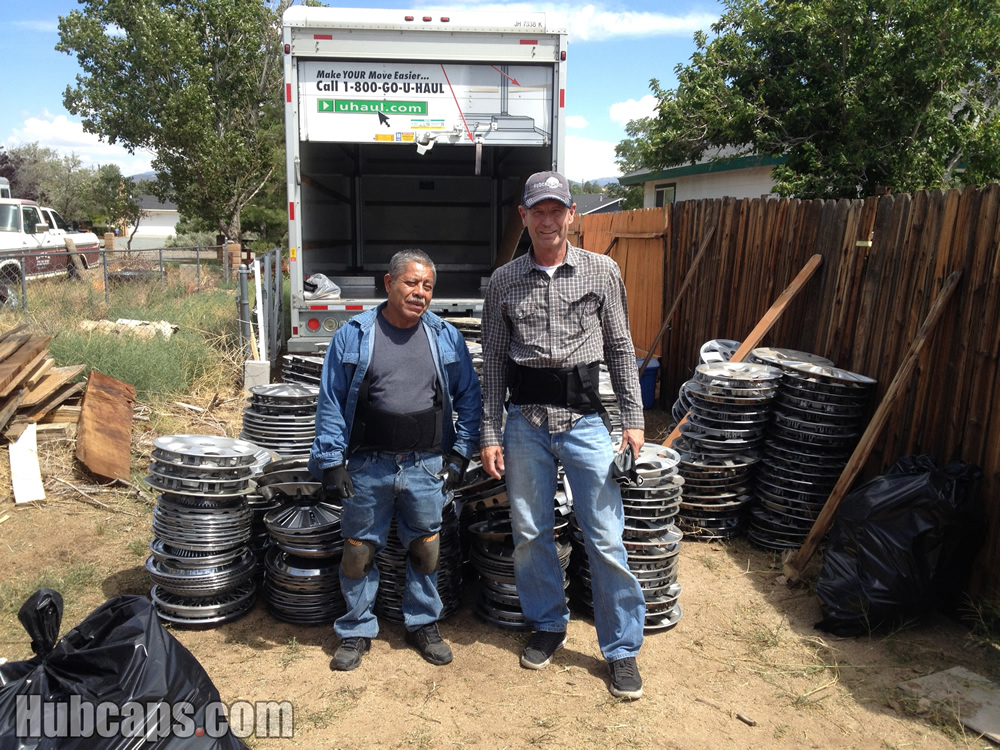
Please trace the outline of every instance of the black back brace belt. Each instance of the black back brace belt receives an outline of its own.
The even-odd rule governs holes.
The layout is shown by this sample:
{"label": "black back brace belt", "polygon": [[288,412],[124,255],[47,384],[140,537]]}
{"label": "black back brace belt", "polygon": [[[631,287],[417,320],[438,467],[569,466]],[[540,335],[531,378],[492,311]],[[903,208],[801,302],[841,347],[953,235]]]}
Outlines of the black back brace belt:
{"label": "black back brace belt", "polygon": [[443,413],[441,388],[439,383],[435,384],[434,405],[431,409],[405,414],[385,411],[372,407],[369,394],[369,377],[367,373],[361,385],[351,433],[349,451],[383,451],[399,453],[417,451],[441,452],[443,430]]}
{"label": "black back brace belt", "polygon": [[546,405],[561,406],[585,414],[598,413],[610,433],[611,427],[607,410],[600,399],[599,389],[600,363],[580,364],[564,368],[535,368],[521,365],[508,358],[508,388],[510,392],[510,403],[518,405]]}

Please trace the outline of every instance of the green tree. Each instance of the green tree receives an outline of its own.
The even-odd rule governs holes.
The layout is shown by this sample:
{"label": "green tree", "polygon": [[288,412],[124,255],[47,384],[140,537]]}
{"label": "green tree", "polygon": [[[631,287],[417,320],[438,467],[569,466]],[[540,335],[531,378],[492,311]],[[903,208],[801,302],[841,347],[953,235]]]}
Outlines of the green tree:
{"label": "green tree", "polygon": [[142,148],[154,154],[153,168],[161,175],[155,193],[162,199],[174,199],[182,213],[207,219],[229,239],[238,240],[241,234],[240,212],[275,174],[274,150],[280,146],[280,129],[272,126],[282,118],[281,86],[280,15],[286,0],[274,6],[263,0],[177,0],[168,4],[153,0],[81,0],[82,9],[59,19],[60,41],[55,49],[75,55],[84,73],[64,92],[64,104],[71,113],[82,116],[84,128],[110,143],[120,143],[132,152]]}
{"label": "green tree", "polygon": [[[624,140],[616,146],[616,161],[624,174],[640,171],[644,166],[641,150],[645,143],[644,135],[651,127],[651,119],[647,118],[629,122],[625,131],[634,137]],[[626,210],[638,209],[643,207],[643,189],[641,185],[623,185],[618,181],[607,186],[608,194],[613,197],[622,198],[621,209]]]}
{"label": "green tree", "polygon": [[606,185],[606,191],[609,197],[614,198],[621,198],[622,200],[619,206],[621,210],[628,210],[639,209],[643,207],[643,194],[641,186],[637,185],[626,186],[622,185],[618,182],[613,182]]}
{"label": "green tree", "polygon": [[710,41],[702,31],[695,35],[697,49],[689,64],[676,67],[677,89],[665,91],[654,78],[650,88],[660,101],[657,117],[630,123],[626,140],[619,147],[619,159],[654,170],[725,153],[729,156],[784,155],[787,161],[773,170],[777,193],[805,198],[868,196],[884,185],[899,192],[985,182],[1000,179],[1000,4],[991,0],[724,0],[726,10],[712,29],[716,36]]}
{"label": "green tree", "polygon": [[4,175],[10,180],[12,193],[15,197],[33,200],[53,208],[66,218],[72,220],[90,212],[87,196],[94,179],[94,170],[83,166],[80,158],[74,152],[67,156],[60,156],[56,151],[33,142],[12,147],[7,151]]}
{"label": "green tree", "polygon": [[144,180],[137,182],[123,176],[116,165],[105,165],[98,168],[91,189],[90,195],[96,218],[100,218],[105,224],[121,228],[123,235],[129,226],[133,227],[127,238],[127,249],[131,250],[131,243],[141,221],[146,215],[139,203],[139,196],[152,192],[153,182]]}

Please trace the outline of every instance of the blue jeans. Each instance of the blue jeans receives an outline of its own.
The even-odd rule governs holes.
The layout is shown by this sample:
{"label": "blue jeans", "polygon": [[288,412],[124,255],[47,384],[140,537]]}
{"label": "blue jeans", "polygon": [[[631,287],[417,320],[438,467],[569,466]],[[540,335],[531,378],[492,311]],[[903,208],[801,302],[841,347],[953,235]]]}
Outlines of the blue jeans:
{"label": "blue jeans", "polygon": [[563,576],[554,542],[553,525],[558,462],[562,463],[573,497],[573,511],[583,534],[591,571],[595,624],[602,655],[609,661],[636,656],[642,644],[646,602],[638,582],[629,569],[623,541],[624,516],[620,490],[609,474],[614,451],[607,429],[597,414],[583,416],[570,430],[550,435],[547,423],[537,428],[531,425],[516,406],[511,405],[504,433],[504,457],[507,489],[511,507],[515,542],[514,565],[518,596],[526,619],[538,631],[565,632],[570,617],[563,587]]}
{"label": "blue jeans", "polygon": [[[368,452],[349,455],[347,468],[354,486],[355,497],[343,500],[342,538],[370,542],[376,547],[376,554],[385,547],[393,515],[397,512],[397,533],[406,550],[413,540],[441,532],[442,510],[448,496],[442,491],[443,479],[436,476],[444,464],[441,454],[418,452],[402,454]],[[373,610],[379,585],[379,572],[375,563],[361,579],[346,578],[341,571],[340,581],[348,612],[335,621],[334,629],[339,637],[376,637],[379,631],[378,622]],[[443,604],[437,590],[437,573],[422,573],[414,569],[407,558],[405,589],[402,604],[405,628],[410,631],[439,620]]]}

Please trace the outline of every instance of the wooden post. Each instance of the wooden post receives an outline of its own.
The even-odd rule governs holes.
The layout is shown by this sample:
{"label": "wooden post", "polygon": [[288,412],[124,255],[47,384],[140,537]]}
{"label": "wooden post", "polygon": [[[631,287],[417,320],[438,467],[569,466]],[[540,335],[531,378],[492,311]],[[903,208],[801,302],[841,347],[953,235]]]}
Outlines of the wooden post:
{"label": "wooden post", "polygon": [[115,235],[111,232],[104,232],[104,244],[105,250],[115,250]]}
{"label": "wooden post", "polygon": [[680,301],[687,287],[693,278],[702,258],[715,231],[715,226],[709,228],[679,290],[675,296],[671,307],[665,317],[662,324],[651,345],[638,371],[638,377],[641,379],[656,348],[661,338],[664,334]]}
{"label": "wooden post", "polygon": [[76,252],[76,246],[73,238],[65,237],[64,242],[67,252],[67,273],[72,278],[81,278],[86,270],[84,261],[80,254]]}
{"label": "wooden post", "polygon": [[948,277],[912,343],[909,350],[860,440],[804,542],[784,566],[784,571],[789,583],[797,583],[801,578],[802,572],[822,540],[832,525],[833,518],[840,503],[867,459],[886,421],[890,411],[917,364],[919,356],[931,331],[957,287],[962,274],[959,269]]}

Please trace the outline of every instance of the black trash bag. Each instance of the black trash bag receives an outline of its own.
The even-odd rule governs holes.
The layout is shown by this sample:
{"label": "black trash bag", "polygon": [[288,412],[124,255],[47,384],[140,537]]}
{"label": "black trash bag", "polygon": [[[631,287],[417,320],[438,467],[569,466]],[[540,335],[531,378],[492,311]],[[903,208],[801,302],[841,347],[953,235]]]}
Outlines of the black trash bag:
{"label": "black trash bag", "polygon": [[28,660],[0,665],[0,688],[14,680],[19,679],[36,668],[51,651],[57,641],[63,612],[63,599],[59,593],[50,589],[39,589],[24,602],[18,613],[18,618],[31,638],[31,647],[36,656]]}
{"label": "black trash bag", "polygon": [[839,507],[828,538],[823,565],[816,587],[824,617],[815,627],[842,636],[865,635],[881,627],[893,626],[937,610],[953,611],[957,606],[975,555],[985,540],[986,518],[979,508],[971,485],[984,475],[975,465],[954,461],[941,469],[930,454],[901,458],[884,474],[869,481],[846,496]]}
{"label": "black trash bag", "polygon": [[31,646],[33,653],[42,657],[46,656],[53,648],[58,638],[63,612],[63,600],[61,594],[51,589],[40,589],[27,599],[19,611],[18,618],[24,628],[32,638]]}
{"label": "black trash bag", "polygon": [[0,746],[5,750],[218,750],[246,750],[246,746],[232,734],[224,719],[219,693],[196,658],[160,624],[150,601],[141,596],[119,596],[108,600],[56,643],[63,602],[58,592],[43,589],[30,596],[18,614],[32,638],[32,646],[37,655],[30,660],[0,665]]}

